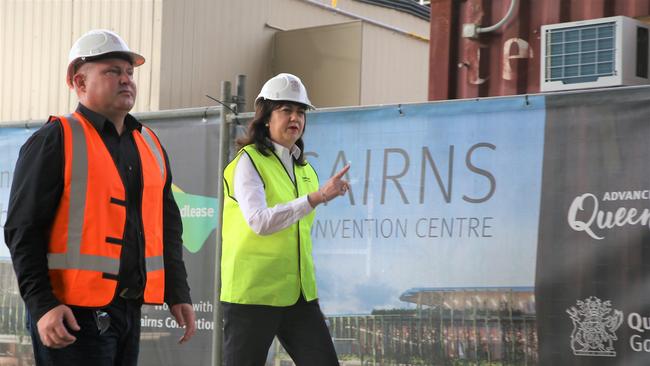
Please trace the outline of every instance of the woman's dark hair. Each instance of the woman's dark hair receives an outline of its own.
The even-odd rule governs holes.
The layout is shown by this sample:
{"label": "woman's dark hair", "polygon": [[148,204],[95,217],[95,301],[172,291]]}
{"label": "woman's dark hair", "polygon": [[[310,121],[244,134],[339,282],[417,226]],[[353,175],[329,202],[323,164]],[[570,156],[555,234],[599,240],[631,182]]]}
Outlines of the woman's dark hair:
{"label": "woman's dark hair", "polygon": [[[270,135],[268,124],[271,114],[274,110],[278,109],[285,105],[297,105],[303,108],[308,109],[304,104],[287,101],[276,101],[264,99],[256,103],[256,108],[254,117],[247,127],[246,135],[237,139],[236,142],[238,149],[251,144],[254,144],[257,150],[264,155],[267,156],[274,150]],[[293,160],[300,165],[305,165],[304,150],[304,143],[301,136],[295,144],[300,150],[300,154],[298,158]],[[303,136],[306,126],[306,114],[305,116],[305,127],[303,127]]]}

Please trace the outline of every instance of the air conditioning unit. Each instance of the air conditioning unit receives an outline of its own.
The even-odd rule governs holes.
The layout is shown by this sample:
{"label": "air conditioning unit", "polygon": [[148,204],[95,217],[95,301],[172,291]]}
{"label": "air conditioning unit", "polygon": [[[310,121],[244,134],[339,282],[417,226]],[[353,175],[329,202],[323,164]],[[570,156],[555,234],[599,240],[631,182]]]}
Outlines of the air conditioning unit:
{"label": "air conditioning unit", "polygon": [[649,84],[649,25],[628,17],[617,16],[611,17],[541,26],[541,69],[540,88],[541,92],[630,85]]}

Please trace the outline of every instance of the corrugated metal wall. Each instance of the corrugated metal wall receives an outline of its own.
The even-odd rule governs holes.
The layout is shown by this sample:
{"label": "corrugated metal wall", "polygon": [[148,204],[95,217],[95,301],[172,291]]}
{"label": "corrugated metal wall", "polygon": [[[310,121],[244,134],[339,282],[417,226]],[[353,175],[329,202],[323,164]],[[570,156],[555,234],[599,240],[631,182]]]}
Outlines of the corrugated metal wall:
{"label": "corrugated metal wall", "polygon": [[425,40],[396,33],[386,29],[363,23],[363,44],[361,86],[361,105],[418,102],[425,102],[427,93],[427,83],[422,81],[427,80],[428,70],[428,65],[426,61],[429,50],[429,43]]}
{"label": "corrugated metal wall", "polygon": [[[65,73],[69,48],[80,35],[92,28],[109,28],[119,33],[133,49],[143,54],[148,61],[135,71],[138,93],[135,112],[203,106],[213,104],[204,94],[219,96],[221,80],[234,80],[237,74],[247,74],[247,99],[249,108],[263,82],[271,76],[272,38],[277,31],[343,23],[357,20],[318,6],[334,4],[329,0],[105,0],[0,0],[0,48],[3,52],[0,58],[0,121],[43,119],[49,115],[69,112],[76,105],[77,97],[66,88]],[[379,70],[363,76],[366,84],[385,94],[391,87],[376,84],[405,71],[418,70],[417,96],[408,101],[425,101],[428,94],[420,92],[420,85],[427,85],[426,74],[419,71],[422,67],[403,67],[392,59],[377,58],[378,50],[400,50],[408,55],[399,55],[409,66],[418,61],[426,69],[428,59],[419,55],[410,55],[400,43],[405,37],[396,37],[386,30],[376,30],[378,35],[367,37],[374,51],[368,55],[386,68],[381,68],[368,60],[367,70]],[[405,13],[352,0],[335,1],[337,8],[395,26],[411,33],[427,36],[428,22]],[[369,98],[362,98],[362,103],[377,104],[390,100]],[[382,38],[386,33],[390,41],[386,44]],[[296,57],[300,57],[300,48],[296,45]],[[398,96],[389,101],[400,101]]]}
{"label": "corrugated metal wall", "polygon": [[429,77],[429,100],[437,100],[532,93],[538,93],[540,82],[540,25],[622,15],[638,18],[648,16],[650,12],[650,0],[519,0],[513,16],[503,27],[491,33],[481,35],[478,40],[461,38],[463,23],[474,23],[484,27],[491,26],[503,18],[512,0],[431,0],[431,29]]}
{"label": "corrugated metal wall", "polygon": [[158,110],[160,54],[160,34],[162,7],[162,0],[0,0],[0,48],[2,52],[0,59],[0,121],[42,119],[51,114],[68,113],[77,103],[76,96],[66,87],[65,76],[68,53],[72,44],[80,35],[93,28],[106,28],[116,31],[126,40],[130,47],[142,54],[148,61],[136,71],[136,81],[138,85],[137,111]]}
{"label": "corrugated metal wall", "polygon": [[297,74],[308,87],[311,101],[318,107],[331,107],[414,102],[426,101],[427,89],[426,81],[428,45],[427,41],[383,28],[363,21],[354,21],[340,24],[306,28],[276,33],[272,61],[272,73],[290,71]]}
{"label": "corrugated metal wall", "polygon": [[[359,21],[346,23],[306,28],[296,30],[277,32],[274,38],[272,62],[272,72],[277,73],[289,70],[299,76],[308,89],[310,101],[318,108],[325,107],[359,105],[363,91],[361,87],[363,31],[363,23]],[[300,45],[301,58],[295,57],[296,45]]]}
{"label": "corrugated metal wall", "polygon": [[[274,74],[271,65],[273,35],[280,30],[290,30],[349,22],[356,19],[321,8],[304,0],[217,0],[165,0],[162,35],[163,41],[163,55],[160,103],[160,109],[200,106],[213,103],[205,97],[205,93],[219,97],[221,80],[234,80],[237,74],[247,74],[246,96],[248,110],[252,109],[252,103],[264,81]],[[341,0],[336,3],[338,8],[394,25],[416,34],[427,35],[428,23],[411,15],[384,8],[349,0]],[[383,74],[403,73],[403,68],[384,69]],[[427,59],[426,54],[419,60],[426,71]],[[426,88],[426,74],[422,74],[419,83]],[[371,36],[371,41],[382,45],[382,40]],[[300,45],[296,45],[296,58],[300,59]],[[320,0],[321,4],[332,5],[330,0]],[[426,100],[426,90],[421,94],[420,101]],[[370,98],[368,102],[374,104],[380,102]]]}

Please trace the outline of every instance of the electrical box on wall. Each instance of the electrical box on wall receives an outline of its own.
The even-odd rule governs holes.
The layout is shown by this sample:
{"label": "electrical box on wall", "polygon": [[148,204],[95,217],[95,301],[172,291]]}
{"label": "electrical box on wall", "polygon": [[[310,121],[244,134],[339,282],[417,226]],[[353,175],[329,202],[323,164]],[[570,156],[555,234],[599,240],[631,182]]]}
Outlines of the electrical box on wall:
{"label": "electrical box on wall", "polygon": [[617,16],[611,17],[541,26],[541,77],[540,88],[542,92],[590,88],[631,85],[650,84],[649,71],[649,25],[629,17]]}

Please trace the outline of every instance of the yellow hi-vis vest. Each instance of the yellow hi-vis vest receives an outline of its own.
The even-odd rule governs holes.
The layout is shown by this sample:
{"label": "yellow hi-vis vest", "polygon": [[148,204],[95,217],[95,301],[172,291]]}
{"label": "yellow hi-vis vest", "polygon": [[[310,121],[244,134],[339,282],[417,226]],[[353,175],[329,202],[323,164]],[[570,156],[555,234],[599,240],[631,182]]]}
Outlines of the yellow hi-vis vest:
{"label": "yellow hi-vis vest", "polygon": [[269,235],[258,235],[248,225],[234,196],[234,174],[235,168],[242,154],[248,154],[264,185],[267,206],[272,207],[318,190],[319,186],[317,175],[311,165],[302,166],[294,164],[295,185],[278,156],[272,151],[269,156],[264,156],[251,144],[241,149],[235,158],[224,170],[224,206],[222,232],[221,287],[220,301],[233,303],[278,306],[291,306],[298,300],[301,290],[306,301],[317,299],[316,281],[312,255],[312,245],[310,233],[314,215],[313,211],[289,227]]}

